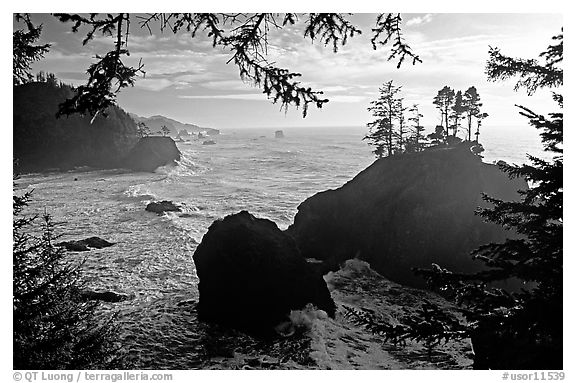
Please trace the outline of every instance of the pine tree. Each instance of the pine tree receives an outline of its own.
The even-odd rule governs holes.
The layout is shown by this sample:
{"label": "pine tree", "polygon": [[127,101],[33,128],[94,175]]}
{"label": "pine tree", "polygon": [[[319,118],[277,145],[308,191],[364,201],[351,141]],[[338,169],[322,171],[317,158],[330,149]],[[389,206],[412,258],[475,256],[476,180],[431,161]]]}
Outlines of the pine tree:
{"label": "pine tree", "polygon": [[402,88],[393,85],[392,79],[379,88],[379,95],[378,99],[371,102],[371,106],[368,109],[376,119],[366,125],[369,129],[369,134],[362,139],[369,140],[369,144],[375,147],[373,153],[379,158],[393,155],[397,151],[394,144],[395,130],[395,122],[399,117],[399,105],[397,96]]}
{"label": "pine tree", "polygon": [[450,116],[453,120],[452,129],[453,129],[452,136],[456,138],[461,123],[462,115],[466,110],[463,100],[462,91],[458,90],[455,95],[453,105],[452,103]]}
{"label": "pine tree", "polygon": [[406,123],[405,112],[407,108],[403,106],[403,98],[399,97],[396,101],[397,102],[396,109],[397,118],[398,124],[398,129],[395,135],[397,139],[396,152],[401,153],[405,151],[406,145],[406,139],[405,134],[407,133],[406,128]]}
{"label": "pine tree", "polygon": [[481,113],[476,116],[477,122],[477,129],[475,133],[476,139],[475,137],[475,142],[478,143],[480,132],[480,128],[483,120],[489,116],[488,113],[484,112],[485,113]]}
{"label": "pine tree", "polygon": [[448,86],[444,86],[437,94],[434,98],[433,103],[439,109],[441,117],[441,121],[440,125],[443,125],[445,128],[444,136],[447,138],[449,135],[449,113],[453,105],[455,96],[454,90]]}
{"label": "pine tree", "polygon": [[161,136],[166,136],[170,134],[170,130],[166,125],[162,125],[160,132],[163,135]]}
{"label": "pine tree", "polygon": [[138,135],[142,138],[150,136],[151,132],[149,127],[143,122],[142,121],[137,123],[137,131]]}
{"label": "pine tree", "polygon": [[15,14],[15,18],[17,22],[24,22],[27,30],[19,29],[13,32],[13,85],[16,86],[28,82],[34,78],[30,72],[32,63],[43,58],[50,48],[50,44],[34,45],[40,37],[42,30],[42,25],[36,27],[31,21],[29,15],[25,14]]}
{"label": "pine tree", "polygon": [[429,134],[427,137],[430,139],[433,146],[437,146],[442,144],[445,143],[446,139],[444,127],[441,125],[437,125],[434,132]]}
{"label": "pine tree", "polygon": [[54,223],[48,214],[42,215],[41,235],[34,234],[35,223],[39,217],[27,217],[22,214],[31,197],[31,192],[20,195],[13,195],[13,369],[86,369],[91,368],[106,369],[119,367],[120,358],[119,347],[115,344],[116,330],[109,319],[103,318],[97,314],[97,304],[94,300],[86,302],[81,296],[80,265],[75,265],[65,262],[63,248],[56,247],[54,243],[57,237],[54,232]]}
{"label": "pine tree", "polygon": [[471,141],[472,129],[472,120],[474,116],[477,120],[482,118],[478,116],[481,116],[480,108],[483,105],[480,101],[480,97],[475,87],[471,85],[465,92],[463,96],[463,103],[465,116],[467,120],[467,137],[468,141]]}
{"label": "pine tree", "polygon": [[408,119],[411,124],[411,132],[412,134],[409,140],[409,144],[407,150],[409,152],[416,152],[421,151],[425,147],[424,142],[424,138],[422,134],[424,127],[422,126],[420,121],[423,116],[419,111],[419,104],[413,104],[411,108],[407,110],[412,114]]}

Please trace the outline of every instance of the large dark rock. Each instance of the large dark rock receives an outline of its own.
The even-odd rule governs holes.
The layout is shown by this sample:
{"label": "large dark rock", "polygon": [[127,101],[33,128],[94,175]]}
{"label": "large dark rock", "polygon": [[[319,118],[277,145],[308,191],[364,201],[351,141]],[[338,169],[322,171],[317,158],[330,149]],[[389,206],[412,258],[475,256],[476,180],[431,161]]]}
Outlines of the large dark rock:
{"label": "large dark rock", "polygon": [[513,233],[504,231],[500,226],[485,222],[474,213],[478,206],[488,206],[482,199],[482,193],[506,200],[518,199],[517,190],[526,188],[526,182],[519,180],[512,181],[497,166],[483,163],[479,157],[470,152],[470,144],[464,143],[456,147],[432,150],[380,159],[339,189],[321,192],[307,199],[300,205],[293,225],[286,231],[294,237],[303,256],[324,260],[328,268],[335,269],[344,260],[356,257],[368,261],[375,270],[393,281],[422,288],[425,283],[420,277],[415,276],[411,269],[415,267],[429,268],[433,262],[454,271],[472,272],[482,268],[482,262],[472,260],[470,252],[483,244],[502,241]]}
{"label": "large dark rock", "polygon": [[275,223],[269,220],[256,218],[246,211],[243,211],[214,222],[204,236],[193,257],[199,279],[199,313],[200,319],[219,323],[256,332],[267,332],[280,322],[285,321],[291,310],[304,308],[308,302],[334,316],[335,306],[325,283],[321,276],[313,271],[299,252],[293,239],[279,230]]}
{"label": "large dark rock", "polygon": [[124,166],[133,170],[151,172],[155,171],[158,167],[173,164],[180,159],[181,154],[172,138],[168,137],[154,136],[142,138],[130,152],[124,161]]}

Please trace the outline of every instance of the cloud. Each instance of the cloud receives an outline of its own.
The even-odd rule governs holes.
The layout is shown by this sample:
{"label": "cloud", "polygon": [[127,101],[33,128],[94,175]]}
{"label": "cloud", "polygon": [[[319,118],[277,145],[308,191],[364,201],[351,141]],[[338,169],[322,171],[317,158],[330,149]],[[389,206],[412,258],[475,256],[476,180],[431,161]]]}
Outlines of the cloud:
{"label": "cloud", "polygon": [[410,19],[406,22],[406,26],[408,27],[422,25],[422,24],[426,24],[432,21],[433,17],[433,15],[429,13],[422,16],[415,17]]}
{"label": "cloud", "polygon": [[337,95],[335,96],[327,96],[327,98],[331,101],[329,102],[348,103],[356,103],[364,101],[368,98],[364,96],[348,95]]}
{"label": "cloud", "polygon": [[228,99],[239,100],[262,101],[268,101],[267,97],[263,94],[244,93],[246,94],[234,94],[212,95],[181,95],[177,98],[190,99]]}
{"label": "cloud", "polygon": [[142,78],[136,81],[136,86],[147,90],[158,91],[162,90],[174,85],[174,82],[168,79]]}

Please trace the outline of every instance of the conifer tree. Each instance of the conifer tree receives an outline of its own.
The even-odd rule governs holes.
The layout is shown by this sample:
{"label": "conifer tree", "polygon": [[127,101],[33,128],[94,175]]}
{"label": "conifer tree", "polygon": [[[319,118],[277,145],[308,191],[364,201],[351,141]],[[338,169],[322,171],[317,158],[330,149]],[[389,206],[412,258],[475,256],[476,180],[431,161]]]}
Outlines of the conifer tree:
{"label": "conifer tree", "polygon": [[162,125],[160,132],[163,135],[161,136],[166,136],[170,134],[170,130],[166,125]]}
{"label": "conifer tree", "polygon": [[421,151],[424,147],[424,138],[422,134],[424,127],[422,126],[420,121],[423,116],[419,111],[419,105],[414,103],[408,111],[412,114],[411,115],[408,120],[411,122],[411,132],[410,143],[409,147],[407,151],[412,151],[416,152]]}
{"label": "conifer tree", "polygon": [[407,133],[406,128],[406,123],[405,112],[407,108],[403,106],[403,98],[399,97],[396,101],[397,102],[396,111],[398,123],[398,129],[396,135],[397,140],[396,147],[396,152],[401,153],[405,151],[406,145],[406,138],[405,134]]}
{"label": "conifer tree", "polygon": [[452,128],[453,129],[452,134],[453,137],[456,137],[459,129],[462,117],[462,114],[466,111],[465,106],[463,100],[462,91],[458,90],[455,95],[453,103],[451,107],[451,113],[450,117],[451,117],[453,121]]}
{"label": "conifer tree", "polygon": [[427,137],[431,140],[432,144],[432,145],[436,146],[445,143],[446,139],[445,133],[444,126],[440,125],[437,125],[434,132],[429,134]]}
{"label": "conifer tree", "polygon": [[473,86],[470,86],[465,92],[463,96],[463,103],[465,116],[467,120],[467,137],[468,141],[471,141],[472,129],[472,120],[474,116],[477,120],[482,118],[478,116],[481,116],[480,108],[482,105],[477,89]]}
{"label": "conifer tree", "polygon": [[145,122],[141,121],[136,124],[137,126],[137,132],[140,137],[141,138],[148,137],[151,133],[150,129],[146,124]]}
{"label": "conifer tree", "polygon": [[480,128],[483,120],[489,116],[488,113],[484,112],[485,113],[480,113],[476,116],[477,122],[477,129],[475,133],[476,139],[475,137],[475,142],[479,143],[478,142],[478,138],[480,134]]}
{"label": "conifer tree", "polygon": [[441,117],[441,121],[440,125],[443,125],[445,129],[444,134],[446,138],[449,136],[449,113],[453,105],[454,101],[455,94],[453,89],[448,86],[444,86],[437,94],[434,98],[433,103],[440,112]]}
{"label": "conifer tree", "polygon": [[368,123],[369,133],[362,139],[370,141],[368,143],[376,148],[372,152],[379,158],[390,156],[395,153],[394,137],[396,136],[395,129],[395,123],[400,113],[398,99],[397,95],[400,93],[401,87],[394,86],[392,79],[379,88],[379,95],[378,99],[371,102],[371,106],[368,108],[375,120]]}
{"label": "conifer tree", "polygon": [[17,22],[24,22],[27,30],[19,29],[13,32],[13,85],[15,86],[32,80],[34,76],[30,73],[32,63],[43,58],[50,48],[50,44],[34,45],[40,37],[42,29],[42,25],[36,26],[31,22],[29,15],[25,14],[15,14],[15,18]]}
{"label": "conifer tree", "polygon": [[108,319],[103,318],[96,313],[97,301],[84,301],[80,292],[82,285],[79,266],[65,262],[63,249],[55,245],[54,223],[48,214],[43,214],[40,235],[35,235],[35,226],[38,216],[27,217],[22,214],[31,197],[31,192],[13,196],[13,369],[106,369],[119,367],[120,356],[118,346],[115,342],[115,328]]}

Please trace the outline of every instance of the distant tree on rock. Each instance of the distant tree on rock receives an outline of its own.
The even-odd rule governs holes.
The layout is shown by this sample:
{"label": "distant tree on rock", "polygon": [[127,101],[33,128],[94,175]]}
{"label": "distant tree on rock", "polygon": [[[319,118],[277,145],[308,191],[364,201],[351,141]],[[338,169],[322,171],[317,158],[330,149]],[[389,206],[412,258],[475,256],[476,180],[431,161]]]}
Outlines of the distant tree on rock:
{"label": "distant tree on rock", "polygon": [[397,101],[397,114],[398,128],[395,134],[396,140],[396,152],[401,153],[405,151],[407,138],[406,136],[407,130],[405,112],[407,108],[403,106],[404,98],[398,96]]}
{"label": "distant tree on rock", "polygon": [[162,136],[166,136],[170,134],[170,130],[166,125],[162,125],[161,130],[158,132],[162,134]]}
{"label": "distant tree on rock", "polygon": [[450,112],[453,106],[454,102],[455,94],[453,89],[448,86],[444,86],[437,94],[433,99],[433,103],[436,107],[440,111],[441,121],[440,125],[444,125],[444,137],[449,137],[449,129],[450,125],[449,120]]}
{"label": "distant tree on rock", "polygon": [[468,141],[471,141],[472,129],[472,122],[473,118],[480,120],[486,117],[481,117],[482,114],[480,110],[483,104],[480,101],[480,96],[474,86],[470,86],[465,92],[463,96],[463,105],[464,109],[465,117],[467,121],[467,129],[466,129]]}
{"label": "distant tree on rock", "polygon": [[480,133],[480,128],[483,120],[489,116],[488,113],[484,113],[481,113],[476,116],[477,118],[477,129],[475,133],[475,142],[478,142]]}
{"label": "distant tree on rock", "polygon": [[466,109],[463,99],[462,93],[459,89],[455,95],[453,103],[451,107],[451,111],[450,116],[452,119],[452,126],[451,124],[452,132],[452,137],[456,137],[461,124],[462,116],[465,113]]}
{"label": "distant tree on rock", "polygon": [[368,109],[372,114],[375,119],[367,124],[370,132],[363,139],[369,141],[369,145],[374,146],[373,153],[379,158],[390,156],[394,154],[397,150],[394,138],[396,136],[395,127],[401,113],[401,105],[398,97],[401,87],[395,86],[392,79],[379,88],[379,98],[371,102],[371,106]]}
{"label": "distant tree on rock", "polygon": [[138,135],[142,138],[150,136],[151,132],[150,128],[147,126],[145,122],[141,121],[137,123],[137,131]]}
{"label": "distant tree on rock", "polygon": [[420,121],[423,116],[419,111],[419,104],[413,104],[408,110],[411,114],[408,120],[411,124],[410,128],[412,133],[408,141],[406,149],[407,152],[417,152],[423,150],[425,146],[423,133],[424,129]]}
{"label": "distant tree on rock", "polygon": [[431,140],[432,145],[436,146],[445,143],[446,141],[445,131],[444,126],[440,125],[437,125],[434,132],[429,134],[427,137]]}

